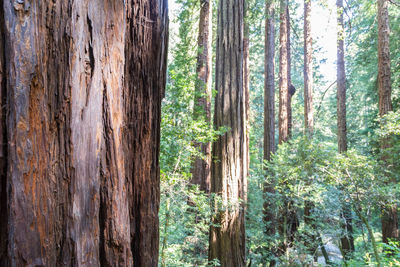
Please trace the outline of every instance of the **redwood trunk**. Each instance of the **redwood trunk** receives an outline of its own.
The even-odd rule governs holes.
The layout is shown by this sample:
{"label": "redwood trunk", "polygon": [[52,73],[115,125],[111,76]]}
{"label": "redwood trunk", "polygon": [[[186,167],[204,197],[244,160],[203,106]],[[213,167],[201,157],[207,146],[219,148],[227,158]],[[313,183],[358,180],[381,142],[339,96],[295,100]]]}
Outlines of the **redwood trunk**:
{"label": "redwood trunk", "polygon": [[305,0],[304,3],[304,104],[305,126],[305,132],[310,136],[312,135],[314,127],[313,96],[312,98],[313,82],[312,54],[312,46],[311,23],[311,0]]}
{"label": "redwood trunk", "polygon": [[[274,66],[275,54],[275,22],[274,24],[275,10],[274,5],[272,0],[267,0],[266,5],[265,39],[265,63],[264,68],[265,72],[264,74],[265,78],[264,91],[264,160],[270,161],[273,153],[275,153],[275,75],[275,70]],[[264,220],[266,224],[265,233],[272,239],[276,233],[276,207],[274,199],[269,196],[270,194],[274,194],[276,181],[270,180],[275,176],[271,175],[271,177],[267,177],[267,181],[264,185],[264,192],[265,196],[264,207]],[[267,249],[274,254],[276,254],[276,248],[271,246]],[[276,261],[271,261],[269,266],[274,266]]]}
{"label": "redwood trunk", "polygon": [[288,132],[289,138],[291,137],[292,133],[292,128],[293,124],[292,119],[292,97],[295,91],[290,89],[293,87],[294,88],[291,81],[291,38],[290,19],[289,4],[289,0],[288,0],[286,4],[286,10],[287,30],[287,65],[288,63],[287,69],[288,75],[287,73],[288,85]]}
{"label": "redwood trunk", "polygon": [[158,163],[160,110],[165,81],[167,33],[167,6],[164,0],[136,0],[125,2],[99,0],[87,1],[1,1],[1,28],[5,33],[5,50],[1,51],[1,62],[6,59],[5,71],[7,79],[6,85],[2,84],[1,93],[6,91],[7,107],[6,123],[7,135],[3,155],[8,156],[3,168],[2,184],[6,183],[6,197],[1,190],[2,208],[6,207],[7,213],[1,220],[1,234],[6,237],[7,250],[1,241],[1,264],[7,266],[57,266],[61,265],[82,266],[116,265],[127,266],[157,266],[158,243],[159,171]]}
{"label": "redwood trunk", "polygon": [[[381,117],[392,111],[391,89],[391,72],[390,59],[389,36],[390,31],[389,26],[388,5],[390,1],[384,0],[378,0],[378,78],[379,104],[379,114]],[[397,210],[397,206],[391,207],[384,207],[382,213],[382,242],[388,243],[390,239],[399,239],[398,221]],[[390,147],[390,144],[384,138],[381,142],[381,149],[384,150]],[[383,161],[385,161],[385,157],[382,157]]]}
{"label": "redwood trunk", "polygon": [[218,227],[210,226],[209,260],[218,259],[222,266],[245,266],[245,237],[244,214],[244,205],[240,200],[245,199],[246,168],[247,164],[244,160],[246,151],[245,98],[243,84],[243,20],[244,4],[243,0],[220,0],[218,12],[218,26],[216,56],[216,89],[214,125],[216,129],[224,125],[228,129],[226,133],[218,138],[213,144],[213,157],[211,183],[211,192],[220,197],[225,208],[221,210],[215,201],[215,214],[212,219],[213,224],[218,224]]}
{"label": "redwood trunk", "polygon": [[289,108],[288,101],[289,97],[288,92],[289,81],[288,72],[288,33],[287,6],[287,0],[280,0],[280,37],[279,74],[279,145],[287,141],[289,136]]}
{"label": "redwood trunk", "polygon": [[[346,76],[345,72],[344,49],[344,38],[345,36],[343,15],[344,9],[343,4],[343,0],[337,0],[336,4],[337,6],[337,71],[337,116],[338,138],[338,149],[339,153],[347,153],[347,143],[346,108]],[[354,245],[352,223],[352,219],[351,208],[345,201],[342,205],[342,218],[343,220],[342,227],[344,234],[341,239],[341,247],[346,258],[350,258],[350,253],[354,251]]]}
{"label": "redwood trunk", "polygon": [[267,17],[265,27],[265,63],[264,67],[265,71],[264,98],[264,160],[271,161],[271,156],[275,151],[275,61],[275,25],[274,21],[275,13],[275,9],[272,0],[267,0],[266,9]]}
{"label": "redwood trunk", "polygon": [[249,64],[250,56],[249,50],[250,48],[249,29],[249,25],[247,19],[248,9],[247,0],[244,5],[245,5],[244,18],[245,16],[244,23],[244,29],[243,48],[244,56],[243,54],[244,59],[243,64],[244,99],[245,107],[245,118],[244,122],[245,126],[245,146],[244,144],[245,149],[243,152],[243,161],[246,165],[245,168],[244,191],[245,195],[244,199],[247,203],[247,177],[249,173],[250,161],[249,138],[250,128],[248,123],[249,119],[250,101],[249,97],[250,85],[250,68]]}
{"label": "redwood trunk", "polygon": [[[200,0],[201,9],[200,12],[199,33],[198,38],[197,73],[197,78],[195,92],[194,120],[205,120],[210,127],[211,125],[211,99],[212,95],[211,91],[212,49],[212,1],[208,0]],[[191,183],[194,184],[199,185],[201,190],[208,193],[210,189],[210,180],[211,172],[210,168],[211,162],[211,142],[202,143],[196,142],[195,146],[202,155],[202,157],[195,158],[192,168],[192,178]]]}

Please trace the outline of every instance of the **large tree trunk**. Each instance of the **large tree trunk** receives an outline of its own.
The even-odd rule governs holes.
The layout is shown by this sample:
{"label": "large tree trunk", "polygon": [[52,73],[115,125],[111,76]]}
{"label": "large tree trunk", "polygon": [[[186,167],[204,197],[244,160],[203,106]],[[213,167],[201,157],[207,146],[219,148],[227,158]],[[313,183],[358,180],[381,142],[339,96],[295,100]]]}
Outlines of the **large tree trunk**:
{"label": "large tree trunk", "polygon": [[287,141],[289,136],[289,125],[288,86],[289,86],[288,82],[288,38],[287,40],[288,35],[287,6],[287,0],[280,0],[280,37],[279,74],[279,145]]}
{"label": "large tree trunk", "polygon": [[[389,36],[390,31],[389,26],[388,6],[389,0],[378,0],[378,78],[379,104],[379,116],[383,116],[392,110],[391,90],[391,72],[390,59]],[[397,206],[393,206],[391,207],[384,207],[382,213],[382,242],[388,243],[389,239],[397,239],[399,238]],[[390,147],[390,144],[384,138],[381,142],[381,149],[384,150]],[[383,157],[383,161],[385,161],[385,157]]]}
{"label": "large tree trunk", "polygon": [[[265,78],[264,91],[264,160],[269,161],[271,160],[271,156],[275,151],[275,73],[274,63],[275,57],[275,21],[274,23],[275,11],[273,0],[267,0],[266,2],[265,41],[265,57],[264,74]],[[276,207],[274,199],[271,198],[267,195],[275,193],[275,180],[270,180],[273,176],[267,178],[267,180],[264,185],[264,192],[265,196],[264,207],[264,220],[266,224],[265,233],[271,238],[275,237],[276,229]],[[276,254],[276,249],[272,246],[267,249],[273,254]],[[270,266],[274,266],[275,262],[274,260],[270,262]]]}
{"label": "large tree trunk", "polygon": [[7,215],[1,218],[1,234],[7,237],[7,252],[1,243],[1,264],[7,266],[21,266],[32,265],[55,266],[62,265],[85,266],[114,265],[157,266],[158,242],[159,170],[158,166],[160,107],[165,83],[167,34],[167,5],[165,0],[134,0],[127,3],[102,0],[73,2],[69,1],[2,1],[1,26],[5,31],[5,49],[0,56],[6,58],[6,88],[0,91],[7,91],[7,116],[6,120],[7,136],[7,163],[3,164],[6,181],[6,196],[2,193],[1,198],[6,200]]}
{"label": "large tree trunk", "polygon": [[216,91],[214,125],[217,128],[224,126],[228,129],[226,133],[218,138],[213,144],[213,157],[211,183],[211,191],[220,197],[225,208],[217,206],[218,200],[214,204],[216,214],[212,217],[213,224],[218,224],[218,227],[210,226],[210,237],[209,260],[219,259],[221,266],[245,266],[245,237],[244,214],[244,205],[241,201],[245,198],[246,168],[247,164],[243,161],[246,148],[245,141],[246,136],[244,92],[243,85],[243,17],[244,5],[243,0],[219,0],[218,21],[216,71]]}
{"label": "large tree trunk", "polygon": [[[212,94],[211,90],[212,50],[212,0],[200,0],[200,6],[201,4],[199,27],[197,65],[197,78],[195,92],[195,103],[193,116],[195,120],[205,120],[211,127],[211,100]],[[192,184],[199,185],[201,190],[208,193],[210,189],[210,181],[211,171],[210,167],[211,163],[211,142],[201,143],[196,142],[195,146],[203,156],[195,158],[192,168]]]}
{"label": "large tree trunk", "polygon": [[5,25],[4,20],[3,4],[3,0],[0,0],[0,213],[2,217],[0,220],[0,266],[6,266],[7,264],[6,257],[7,259],[7,225],[8,221],[7,216],[7,196],[6,192],[7,184],[7,139],[6,116],[7,112],[6,108],[7,98],[6,84],[5,59],[5,38],[4,29]]}
{"label": "large tree trunk", "polygon": [[313,132],[314,126],[313,97],[312,99],[313,81],[312,54],[312,46],[311,23],[311,0],[304,0],[304,106],[305,128],[305,133],[311,136]]}
{"label": "large tree trunk", "polygon": [[267,18],[265,22],[265,63],[264,68],[265,72],[264,97],[264,159],[268,161],[271,160],[271,156],[275,151],[275,79],[275,22],[274,24],[275,10],[273,0],[267,0],[266,5],[266,14]]}
{"label": "large tree trunk", "polygon": [[293,97],[295,91],[291,89],[294,88],[292,84],[291,77],[291,38],[290,19],[289,4],[289,0],[288,0],[286,4],[286,10],[287,30],[287,69],[288,75],[287,73],[288,85],[288,134],[290,138],[292,134],[292,128],[293,124],[292,119],[292,95]]}
{"label": "large tree trunk", "polygon": [[244,86],[243,91],[244,89],[245,117],[245,122],[244,120],[245,128],[245,146],[244,144],[245,149],[243,153],[243,161],[246,165],[245,167],[244,192],[245,194],[244,199],[247,203],[247,181],[248,173],[250,166],[250,152],[249,147],[250,135],[250,128],[248,123],[249,119],[250,103],[249,95],[250,89],[250,68],[249,64],[250,60],[250,46],[249,29],[249,25],[247,20],[248,8],[247,1],[245,1],[244,20],[244,26],[243,49],[243,78]]}
{"label": "large tree trunk", "polygon": [[[345,153],[347,149],[346,103],[346,76],[345,72],[344,49],[344,38],[345,36],[343,15],[344,9],[343,4],[343,0],[337,0],[336,4],[337,8],[337,106],[338,148],[339,153]],[[342,226],[344,234],[341,239],[341,247],[346,258],[350,258],[350,253],[354,251],[354,244],[352,224],[352,218],[351,209],[347,203],[343,201],[342,206],[342,215],[343,221]]]}

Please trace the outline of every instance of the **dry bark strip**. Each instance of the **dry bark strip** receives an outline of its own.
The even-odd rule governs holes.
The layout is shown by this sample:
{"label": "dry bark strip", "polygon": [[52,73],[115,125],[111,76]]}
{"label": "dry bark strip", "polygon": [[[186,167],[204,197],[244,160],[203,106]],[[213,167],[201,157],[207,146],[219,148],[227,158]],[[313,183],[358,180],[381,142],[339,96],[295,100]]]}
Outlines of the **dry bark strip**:
{"label": "dry bark strip", "polygon": [[1,214],[8,214],[0,219],[0,266],[144,266],[157,266],[158,250],[159,170],[158,162],[160,130],[160,106],[164,90],[167,47],[167,0],[133,0],[124,2],[107,0],[61,1],[1,1],[0,21],[1,29],[0,59],[1,105],[1,136],[4,145],[0,149],[1,185]]}

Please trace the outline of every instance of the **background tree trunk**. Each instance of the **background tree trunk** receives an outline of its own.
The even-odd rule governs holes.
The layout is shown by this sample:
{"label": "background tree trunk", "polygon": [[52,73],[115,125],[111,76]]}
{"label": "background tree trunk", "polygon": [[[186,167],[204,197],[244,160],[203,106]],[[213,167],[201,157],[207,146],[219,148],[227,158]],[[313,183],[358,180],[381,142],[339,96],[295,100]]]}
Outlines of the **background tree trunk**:
{"label": "background tree trunk", "polygon": [[246,161],[244,161],[246,130],[245,119],[245,98],[243,86],[243,20],[244,4],[243,0],[220,0],[218,12],[218,25],[216,59],[216,85],[217,93],[215,101],[215,108],[214,125],[216,129],[222,126],[228,127],[228,131],[213,143],[213,157],[211,183],[211,191],[221,198],[222,202],[226,209],[220,210],[215,201],[216,214],[212,220],[214,225],[219,223],[220,227],[210,226],[210,237],[209,260],[219,259],[221,266],[245,266],[245,237],[244,214],[244,204],[239,201],[245,198]]}
{"label": "background tree trunk", "polygon": [[287,69],[288,75],[287,73],[288,85],[288,134],[290,138],[292,134],[292,128],[293,124],[292,119],[292,97],[294,93],[295,92],[291,90],[292,85],[291,78],[291,36],[290,19],[289,4],[289,0],[287,0],[286,6],[286,10],[287,30]]}
{"label": "background tree trunk", "polygon": [[[390,34],[389,24],[388,7],[389,1],[385,0],[378,0],[378,78],[379,104],[379,114],[381,117],[392,111],[391,86],[391,72],[389,40],[389,32]],[[395,205],[391,207],[384,207],[382,213],[382,242],[388,243],[389,239],[399,239],[397,208]],[[381,142],[381,149],[384,150],[390,147],[390,145],[384,138]],[[382,158],[385,162],[385,157]]]}
{"label": "background tree trunk", "polygon": [[[275,10],[273,0],[267,0],[266,5],[265,37],[265,63],[264,68],[265,72],[264,97],[264,160],[269,161],[271,160],[271,156],[275,151],[275,73],[274,63],[275,59]],[[268,194],[275,194],[275,187],[276,181],[267,179],[264,185],[265,202],[264,203],[264,220],[266,224],[265,232],[269,237],[273,238],[276,232],[276,208],[275,201],[268,196]],[[276,255],[276,248],[271,247],[267,249]],[[276,261],[271,261],[269,266],[274,266]]]}
{"label": "background tree trunk", "polygon": [[[337,79],[337,114],[338,136],[338,149],[339,153],[343,153],[347,152],[347,143],[346,108],[346,79],[344,55],[344,36],[345,38],[343,12],[344,14],[343,0],[337,0],[336,4],[337,8]],[[341,238],[341,248],[346,258],[350,257],[350,253],[354,251],[354,246],[352,222],[351,208],[346,202],[342,202],[342,215],[343,223],[342,227],[344,234]]]}
{"label": "background tree trunk", "polygon": [[265,63],[264,67],[265,71],[264,100],[264,160],[271,160],[271,156],[275,151],[275,79],[275,35],[275,23],[274,19],[275,15],[275,10],[274,5],[272,0],[267,0],[266,5],[266,15],[267,17],[265,27]]}
{"label": "background tree trunk", "polygon": [[1,257],[5,266],[43,265],[47,266],[70,265],[116,265],[157,266],[158,250],[159,169],[158,165],[160,109],[165,82],[167,43],[167,5],[165,0],[135,0],[124,3],[120,2],[95,0],[75,2],[67,1],[52,2],[34,1],[2,1],[1,25],[5,31],[5,48],[0,58],[6,58],[6,88],[2,87],[1,92],[7,91],[7,116],[6,120],[7,136],[7,164],[3,164],[2,185],[6,176],[6,197],[2,192],[1,199],[6,199],[7,215],[1,218],[1,234],[7,236],[7,252]]}
{"label": "background tree trunk", "polygon": [[289,117],[288,94],[288,46],[287,48],[288,42],[287,36],[288,37],[287,4],[287,0],[280,0],[280,37],[279,74],[279,145],[287,141],[289,136]]}
{"label": "background tree trunk", "polygon": [[313,86],[312,47],[311,22],[311,0],[304,0],[304,103],[305,125],[305,133],[311,136],[313,132],[314,126],[313,98],[312,96]]}
{"label": "background tree trunk", "polygon": [[[200,0],[201,9],[200,10],[200,16],[198,42],[197,69],[197,78],[195,92],[194,120],[204,119],[211,127],[211,100],[212,94],[211,90],[212,56],[212,1],[208,0]],[[201,143],[196,142],[195,147],[200,151],[204,158],[197,157],[194,161],[192,168],[192,178],[191,183],[194,184],[199,185],[201,190],[208,193],[210,189],[210,180],[211,172],[210,168],[211,162],[211,142]]]}

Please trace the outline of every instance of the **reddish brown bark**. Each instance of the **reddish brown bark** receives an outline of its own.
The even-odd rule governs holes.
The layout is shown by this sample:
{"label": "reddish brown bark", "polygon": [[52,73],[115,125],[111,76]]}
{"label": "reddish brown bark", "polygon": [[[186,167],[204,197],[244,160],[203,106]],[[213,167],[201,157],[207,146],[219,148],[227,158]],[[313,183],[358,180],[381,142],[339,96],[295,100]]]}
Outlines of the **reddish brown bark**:
{"label": "reddish brown bark", "polygon": [[289,4],[289,0],[288,0],[286,4],[286,10],[287,30],[287,65],[288,63],[287,69],[288,75],[287,73],[288,85],[288,103],[287,101],[288,109],[288,132],[289,138],[292,134],[292,128],[293,124],[292,119],[292,97],[294,94],[295,90],[291,89],[295,87],[292,85],[291,76],[291,38],[290,19]]}
{"label": "reddish brown bark", "polygon": [[[337,32],[337,115],[338,137],[338,149],[339,153],[345,153],[347,149],[346,103],[346,79],[344,55],[344,40],[345,36],[343,15],[344,9],[343,4],[343,0],[337,0],[336,4],[337,8],[337,23],[338,27]],[[353,237],[351,209],[346,203],[342,203],[343,206],[342,211],[343,222],[342,227],[344,234],[341,240],[341,247],[346,257],[349,257],[351,252],[354,251],[354,242]]]}
{"label": "reddish brown bark", "polygon": [[311,23],[311,0],[305,0],[304,3],[304,105],[305,127],[305,132],[311,136],[313,132],[314,127],[313,100],[312,96],[313,84],[313,79],[312,56],[312,46]]}
{"label": "reddish brown bark", "polygon": [[265,67],[264,102],[264,160],[271,160],[271,154],[275,153],[275,79],[275,69],[274,65],[275,55],[275,27],[274,20],[275,12],[274,5],[271,0],[268,0],[266,4],[266,12],[267,17],[265,27]]}
{"label": "reddish brown bark", "polygon": [[7,216],[1,219],[1,233],[7,232],[7,251],[3,262],[5,266],[113,265],[157,266],[158,244],[158,208],[159,204],[158,163],[160,108],[165,82],[167,27],[167,1],[159,0],[119,2],[97,0],[76,2],[68,1],[51,2],[35,1],[5,1],[0,14],[4,11],[5,39],[7,64],[6,68],[7,112],[7,169],[6,188]]}
{"label": "reddish brown bark", "polygon": [[[208,0],[200,0],[200,6],[201,4],[199,27],[197,65],[197,77],[195,95],[194,120],[204,119],[211,127],[211,99],[212,95],[211,91],[212,49],[211,45],[212,41],[212,1]],[[210,189],[210,181],[211,171],[210,167],[211,163],[211,142],[201,143],[196,142],[195,146],[202,155],[202,157],[196,157],[193,163],[192,170],[192,178],[191,183],[194,184],[199,185],[201,190],[208,193]]]}
{"label": "reddish brown bark", "polygon": [[248,9],[247,2],[245,2],[244,28],[243,49],[244,56],[243,65],[243,80],[244,84],[243,90],[244,88],[245,118],[244,124],[245,126],[245,142],[243,154],[243,160],[246,164],[245,168],[244,191],[245,195],[244,200],[247,201],[247,180],[250,163],[249,137],[250,128],[248,123],[249,119],[250,101],[249,97],[250,85],[250,69],[249,62],[250,56],[249,51],[250,47],[249,30],[249,25],[247,21],[246,14],[248,14]]}
{"label": "reddish brown bark", "polygon": [[2,219],[0,219],[0,266],[7,266],[7,220],[8,222],[7,216],[8,212],[7,209],[7,196],[6,192],[7,184],[7,139],[6,116],[6,105],[7,97],[6,84],[5,61],[5,44],[4,25],[3,0],[0,0],[0,214],[2,214]]}
{"label": "reddish brown bark", "polygon": [[211,192],[220,197],[224,206],[229,206],[221,210],[219,206],[214,206],[216,214],[212,218],[213,224],[218,224],[218,227],[210,226],[209,260],[218,259],[222,266],[245,266],[245,237],[244,214],[244,204],[240,201],[245,198],[246,168],[247,164],[244,160],[244,154],[246,149],[245,100],[243,85],[243,22],[244,2],[240,0],[220,0],[218,11],[218,25],[216,57],[216,90],[214,123],[215,129],[224,126],[229,130],[213,143],[213,159],[212,163]]}
{"label": "reddish brown bark", "polygon": [[[379,106],[379,114],[381,117],[392,111],[391,89],[391,71],[389,37],[390,31],[389,24],[388,7],[389,1],[385,0],[378,0],[378,78]],[[383,207],[381,220],[382,224],[382,242],[388,243],[390,239],[399,239],[399,237],[397,207],[396,205],[389,207]],[[383,151],[391,146],[385,139],[381,139],[381,150]],[[383,162],[387,159],[383,155]]]}
{"label": "reddish brown bark", "polygon": [[287,141],[289,137],[289,108],[288,101],[289,97],[288,90],[289,85],[288,76],[289,72],[288,71],[288,31],[287,8],[287,0],[280,0],[280,37],[279,74],[279,145]]}

